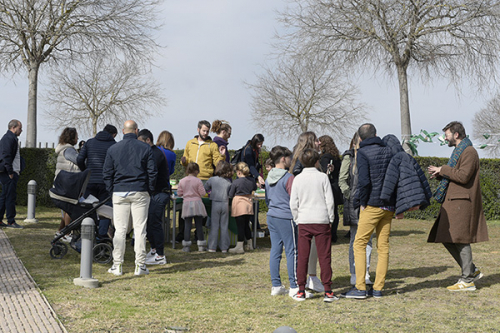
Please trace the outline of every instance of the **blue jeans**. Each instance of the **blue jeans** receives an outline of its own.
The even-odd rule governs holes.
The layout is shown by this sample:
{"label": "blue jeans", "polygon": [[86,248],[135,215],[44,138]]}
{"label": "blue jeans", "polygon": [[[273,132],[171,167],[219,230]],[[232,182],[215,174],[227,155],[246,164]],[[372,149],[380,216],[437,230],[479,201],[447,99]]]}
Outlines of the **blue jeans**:
{"label": "blue jeans", "polygon": [[0,181],[2,185],[2,191],[0,195],[0,221],[3,220],[4,215],[6,212],[6,217],[9,224],[15,223],[16,210],[15,205],[16,200],[17,196],[17,183],[19,178],[18,174],[14,172],[12,180],[6,172],[2,172],[0,175]]}
{"label": "blue jeans", "polygon": [[271,240],[270,263],[270,270],[272,285],[274,287],[278,287],[282,285],[280,275],[280,264],[284,245],[287,261],[287,266],[290,288],[297,288],[297,262],[298,258],[297,253],[297,226],[293,220],[289,219],[283,219],[274,217],[267,215],[267,222]]}
{"label": "blue jeans", "polygon": [[147,238],[149,241],[151,248],[155,248],[158,255],[163,257],[164,253],[164,241],[163,218],[165,214],[165,207],[169,199],[168,194],[164,193],[158,193],[152,196],[151,196],[148,214],[147,229]]}

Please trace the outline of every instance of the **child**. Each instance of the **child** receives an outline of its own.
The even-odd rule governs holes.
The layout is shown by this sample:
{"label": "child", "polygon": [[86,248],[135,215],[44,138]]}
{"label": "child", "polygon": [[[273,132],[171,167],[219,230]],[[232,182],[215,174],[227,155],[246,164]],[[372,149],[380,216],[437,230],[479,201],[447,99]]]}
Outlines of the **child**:
{"label": "child", "polygon": [[294,176],[287,171],[291,164],[291,159],[292,153],[288,148],[280,146],[275,146],[270,153],[270,158],[275,166],[269,173],[265,183],[266,194],[266,203],[268,207],[267,219],[267,223],[270,234],[271,242],[270,261],[269,261],[272,286],[271,294],[272,296],[284,294],[287,292],[285,288],[281,283],[280,272],[280,263],[284,245],[286,253],[288,276],[290,284],[289,296],[292,297],[296,295],[299,290],[296,282],[297,252],[297,226],[293,220],[292,213],[290,209],[290,195]]}
{"label": "child", "polygon": [[228,228],[229,217],[228,213],[229,209],[228,204],[229,200],[228,195],[229,188],[231,187],[231,181],[233,174],[232,165],[225,161],[219,161],[215,170],[215,176],[210,178],[205,184],[204,187],[207,192],[211,191],[210,196],[210,200],[212,201],[211,212],[211,226],[208,238],[208,252],[216,252],[219,229],[220,227],[220,240],[219,247],[223,253],[227,253],[230,243]]}
{"label": "child", "polygon": [[192,223],[194,218],[196,227],[198,251],[202,252],[206,250],[207,243],[204,239],[204,235],[202,226],[203,218],[207,216],[207,214],[201,198],[206,194],[202,181],[196,176],[201,172],[197,163],[192,162],[187,165],[186,172],[187,176],[180,180],[177,191],[178,195],[183,197],[182,217],[185,221],[184,235],[184,239],[182,242],[184,252],[189,252],[191,244],[190,238]]}
{"label": "child", "polygon": [[298,224],[298,257],[297,280],[299,287],[299,291],[294,297],[295,300],[302,301],[306,298],[305,288],[311,242],[312,237],[315,237],[318,258],[321,270],[321,281],[324,287],[325,292],[324,297],[324,302],[332,302],[339,299],[333,293],[331,289],[331,279],[332,275],[331,264],[331,228],[330,223],[334,222],[334,201],[331,186],[327,175],[317,170],[319,163],[319,156],[318,152],[309,148],[300,153],[299,159],[304,168],[302,172],[295,177],[292,186],[290,202],[290,206],[294,221]]}
{"label": "child", "polygon": [[[252,194],[257,188],[255,180],[250,174],[250,170],[248,166],[245,162],[239,162],[235,168],[238,177],[232,184],[229,191],[229,198],[233,198],[232,205],[232,216],[235,217],[238,229],[238,241],[236,247],[229,250],[230,253],[244,253],[243,245],[245,240],[250,240],[251,238],[251,233],[249,225],[250,218],[253,214]],[[247,244],[246,250],[252,250],[253,248],[251,241]]]}
{"label": "child", "polygon": [[271,159],[273,158],[269,158],[265,161],[264,165],[267,172],[270,172],[275,166],[275,164],[273,160]]}

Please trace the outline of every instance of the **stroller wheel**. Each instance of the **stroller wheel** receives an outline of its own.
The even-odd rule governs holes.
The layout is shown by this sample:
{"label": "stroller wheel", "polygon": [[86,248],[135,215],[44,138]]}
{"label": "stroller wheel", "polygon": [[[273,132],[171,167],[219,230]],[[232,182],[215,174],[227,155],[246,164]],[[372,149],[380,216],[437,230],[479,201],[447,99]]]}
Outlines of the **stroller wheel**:
{"label": "stroller wheel", "polygon": [[112,261],[112,253],[113,249],[112,246],[107,243],[99,243],[93,247],[93,258],[94,262],[102,264],[106,264]]}
{"label": "stroller wheel", "polygon": [[68,248],[66,244],[59,242],[57,242],[51,246],[53,247],[51,248],[49,253],[52,258],[55,259],[62,259],[67,252],[68,250]]}

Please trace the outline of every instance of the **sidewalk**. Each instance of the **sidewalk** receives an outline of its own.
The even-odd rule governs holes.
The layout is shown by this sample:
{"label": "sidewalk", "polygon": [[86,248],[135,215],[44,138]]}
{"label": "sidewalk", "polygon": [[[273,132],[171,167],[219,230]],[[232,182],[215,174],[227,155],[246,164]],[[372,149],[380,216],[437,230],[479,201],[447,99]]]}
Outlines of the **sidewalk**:
{"label": "sidewalk", "polygon": [[34,281],[20,260],[16,255],[13,248],[3,230],[0,228],[0,332],[14,332],[18,333],[29,332],[37,333],[42,332],[57,332],[66,333],[64,326],[56,319],[56,315],[49,303],[41,293]]}

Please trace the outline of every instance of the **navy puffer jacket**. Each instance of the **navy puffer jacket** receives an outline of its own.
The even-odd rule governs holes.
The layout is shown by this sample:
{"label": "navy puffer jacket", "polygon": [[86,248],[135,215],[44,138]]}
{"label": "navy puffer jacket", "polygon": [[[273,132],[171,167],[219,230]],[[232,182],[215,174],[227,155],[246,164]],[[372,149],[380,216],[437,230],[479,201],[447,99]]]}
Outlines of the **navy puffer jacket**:
{"label": "navy puffer jacket", "polygon": [[357,192],[354,202],[354,207],[365,206],[369,205],[374,207],[391,206],[395,206],[395,201],[391,201],[387,202],[381,199],[381,193],[384,180],[387,169],[393,155],[390,148],[385,146],[380,137],[374,137],[363,140],[360,144],[360,148],[357,154],[358,180]]}
{"label": "navy puffer jacket", "polygon": [[99,131],[95,137],[90,139],[84,144],[77,157],[77,163],[80,170],[90,169],[91,173],[89,183],[96,184],[104,184],[102,173],[102,171],[107,151],[110,147],[116,143],[114,137],[109,133],[105,131]]}
{"label": "navy puffer jacket", "polygon": [[381,198],[388,202],[396,199],[396,215],[409,210],[411,208],[420,205],[420,209],[424,209],[429,206],[432,193],[425,175],[417,161],[410,155],[404,151],[398,139],[393,135],[387,135],[382,141],[396,153],[392,158],[387,170],[382,189]]}

